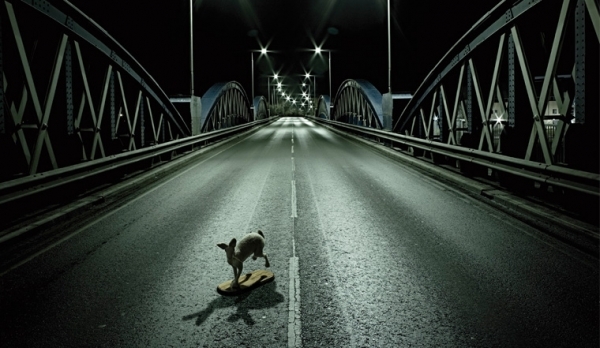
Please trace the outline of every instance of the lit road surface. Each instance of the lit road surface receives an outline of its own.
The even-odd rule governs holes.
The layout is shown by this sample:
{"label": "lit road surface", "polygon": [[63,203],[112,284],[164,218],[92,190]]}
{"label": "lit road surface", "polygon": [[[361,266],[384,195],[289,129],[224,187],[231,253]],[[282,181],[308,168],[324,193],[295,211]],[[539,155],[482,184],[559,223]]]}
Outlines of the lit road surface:
{"label": "lit road surface", "polygon": [[[259,131],[211,150],[183,170],[150,187],[134,199],[80,229],[72,237],[0,277],[0,346],[5,347],[402,347],[495,347],[540,346],[598,347],[599,283],[597,261],[550,239],[525,224],[393,160],[304,119],[283,118]],[[276,280],[240,298],[221,297],[215,287],[234,275],[217,244],[259,229],[265,232],[267,252]],[[264,269],[264,259],[245,261],[243,270]]]}

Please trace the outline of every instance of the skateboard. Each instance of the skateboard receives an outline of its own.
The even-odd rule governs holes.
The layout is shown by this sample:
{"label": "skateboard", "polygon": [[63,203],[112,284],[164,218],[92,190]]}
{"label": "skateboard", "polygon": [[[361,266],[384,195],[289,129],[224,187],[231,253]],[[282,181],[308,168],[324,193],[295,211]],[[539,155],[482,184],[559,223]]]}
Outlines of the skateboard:
{"label": "skateboard", "polygon": [[267,270],[257,270],[250,273],[245,274],[240,276],[238,280],[239,288],[232,288],[231,284],[233,280],[229,280],[218,285],[217,288],[217,292],[222,295],[227,296],[234,296],[254,289],[270,282],[274,280],[274,274]]}

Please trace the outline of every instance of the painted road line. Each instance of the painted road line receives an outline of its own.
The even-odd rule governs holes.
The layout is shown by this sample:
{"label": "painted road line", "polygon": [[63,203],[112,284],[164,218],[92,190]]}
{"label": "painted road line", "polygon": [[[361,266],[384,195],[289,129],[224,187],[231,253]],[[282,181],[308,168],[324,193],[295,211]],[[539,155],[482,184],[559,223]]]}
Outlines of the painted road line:
{"label": "painted road line", "polygon": [[297,218],[296,191],[296,189],[295,180],[292,180],[291,183],[292,189],[291,208],[291,217],[293,218]]}
{"label": "painted road line", "polygon": [[[301,348],[302,344],[301,333],[300,291],[299,260],[296,255],[295,238],[295,220],[297,217],[297,209],[295,177],[295,162],[294,157],[291,157],[292,163],[292,178],[291,182],[292,190],[291,200],[292,236],[292,256],[289,262],[289,296],[288,319],[288,348]],[[292,124],[292,144],[294,143],[294,124]],[[294,153],[293,144],[290,152]]]}
{"label": "painted road line", "polygon": [[301,347],[301,328],[300,305],[300,293],[299,272],[298,257],[290,257],[289,272],[289,291],[288,324],[288,348],[297,348]]}

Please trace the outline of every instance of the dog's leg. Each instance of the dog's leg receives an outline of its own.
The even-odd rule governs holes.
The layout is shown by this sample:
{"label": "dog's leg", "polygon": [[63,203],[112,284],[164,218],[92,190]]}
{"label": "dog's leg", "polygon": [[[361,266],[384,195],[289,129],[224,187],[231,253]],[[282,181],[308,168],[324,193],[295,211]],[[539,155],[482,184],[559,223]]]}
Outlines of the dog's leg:
{"label": "dog's leg", "polygon": [[232,265],[233,270],[234,274],[234,277],[232,281],[231,286],[233,288],[239,288],[239,285],[238,280],[239,276],[237,272],[237,268],[236,267]]}
{"label": "dog's leg", "polygon": [[242,263],[238,263],[239,267],[234,266],[234,269],[236,273],[234,281],[235,281],[235,285],[234,283],[232,283],[232,287],[235,288],[240,288],[239,281],[239,277],[240,279],[243,269],[243,265]]}
{"label": "dog's leg", "polygon": [[265,258],[265,267],[270,267],[270,263],[269,263],[267,254],[265,254],[263,253],[263,249],[264,248],[260,247],[255,250],[252,258],[256,261],[257,257],[261,257]]}

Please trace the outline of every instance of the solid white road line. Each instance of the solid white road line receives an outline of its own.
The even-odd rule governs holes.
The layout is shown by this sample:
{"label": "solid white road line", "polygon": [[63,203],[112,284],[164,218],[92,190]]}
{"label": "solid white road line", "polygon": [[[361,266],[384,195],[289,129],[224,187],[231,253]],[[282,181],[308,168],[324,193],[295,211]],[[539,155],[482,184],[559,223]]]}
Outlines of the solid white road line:
{"label": "solid white road line", "polygon": [[288,348],[297,348],[301,347],[301,331],[300,308],[300,294],[299,273],[298,258],[296,257],[290,258],[289,273],[289,278],[290,280],[289,285],[288,330]]}
{"label": "solid white road line", "polygon": [[[292,256],[289,262],[289,296],[288,319],[288,348],[299,348],[302,346],[301,333],[300,291],[299,260],[296,255],[295,238],[295,220],[297,217],[297,209],[295,177],[295,161],[293,156],[292,159],[292,178],[291,183],[292,189],[291,200],[292,236]],[[292,144],[294,141],[293,137],[294,133],[293,123],[292,125]],[[293,144],[290,152],[294,153]]]}
{"label": "solid white road line", "polygon": [[291,183],[292,189],[291,208],[292,212],[291,213],[291,217],[293,218],[297,218],[297,214],[296,189],[295,180],[292,180]]}

